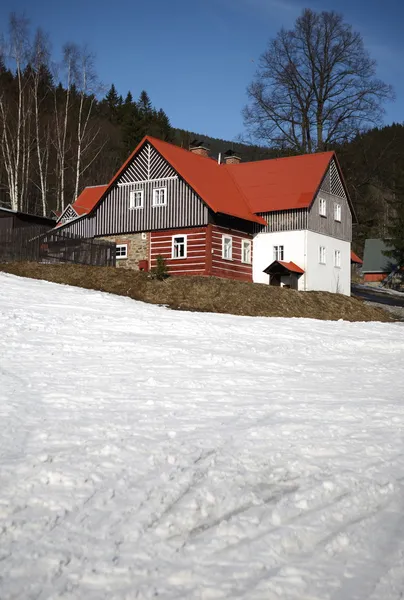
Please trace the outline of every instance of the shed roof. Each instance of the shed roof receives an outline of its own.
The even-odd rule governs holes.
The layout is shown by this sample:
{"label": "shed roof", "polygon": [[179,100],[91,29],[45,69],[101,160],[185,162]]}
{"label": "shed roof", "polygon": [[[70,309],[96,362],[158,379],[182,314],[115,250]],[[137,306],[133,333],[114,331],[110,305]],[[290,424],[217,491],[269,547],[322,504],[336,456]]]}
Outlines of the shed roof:
{"label": "shed roof", "polygon": [[24,220],[30,220],[34,221],[48,225],[51,225],[55,223],[55,219],[48,217],[20,211],[4,207],[0,207],[0,212],[7,214],[12,214]]}

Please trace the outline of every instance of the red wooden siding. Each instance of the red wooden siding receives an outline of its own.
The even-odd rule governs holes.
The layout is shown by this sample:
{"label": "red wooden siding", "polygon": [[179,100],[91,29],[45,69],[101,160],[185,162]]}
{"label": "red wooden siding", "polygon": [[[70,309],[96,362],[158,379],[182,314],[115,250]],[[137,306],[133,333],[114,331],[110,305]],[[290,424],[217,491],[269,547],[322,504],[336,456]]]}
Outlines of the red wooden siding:
{"label": "red wooden siding", "polygon": [[[251,264],[246,264],[242,262],[242,240],[248,240],[252,242],[252,236],[246,233],[219,227],[215,225],[211,225],[212,231],[212,249],[211,258],[212,262],[211,271],[211,275],[247,281],[252,281],[252,259],[253,245],[251,242]],[[232,260],[223,259],[222,254],[222,240],[223,234],[232,238]]]}
{"label": "red wooden siding", "polygon": [[[160,255],[165,259],[170,275],[210,275],[247,281],[252,281],[252,264],[242,264],[242,240],[252,241],[252,236],[242,232],[212,225],[206,227],[186,228],[150,232],[150,267],[155,268],[157,256]],[[172,258],[172,240],[175,235],[187,237],[187,257],[182,259]],[[232,260],[222,259],[222,235],[230,236],[232,240]]]}
{"label": "red wooden siding", "polygon": [[[150,235],[150,267],[155,268],[157,256],[160,255],[165,259],[170,275],[206,275],[206,227],[195,228],[174,229],[163,231],[152,231]],[[175,235],[187,237],[187,253],[186,258],[172,258],[172,239]]]}
{"label": "red wooden siding", "polygon": [[368,273],[364,274],[364,281],[373,282],[379,282],[384,280],[388,275],[388,273]]}

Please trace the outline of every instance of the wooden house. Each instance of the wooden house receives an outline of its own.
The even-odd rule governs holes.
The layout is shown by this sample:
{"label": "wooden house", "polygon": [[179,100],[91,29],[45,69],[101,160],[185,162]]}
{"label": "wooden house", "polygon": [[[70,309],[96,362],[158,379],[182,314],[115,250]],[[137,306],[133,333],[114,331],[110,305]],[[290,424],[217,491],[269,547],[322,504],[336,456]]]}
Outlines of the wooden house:
{"label": "wooden house", "polygon": [[117,245],[117,263],[122,266],[146,270],[155,267],[157,256],[163,256],[172,275],[210,275],[277,285],[285,285],[302,290],[317,289],[350,294],[350,264],[353,208],[334,152],[244,163],[230,151],[225,154],[223,162],[212,158],[202,144],[197,144],[189,150],[146,136],[108,184],[94,189],[82,215],[75,208],[80,198],[70,207],[76,214],[65,210],[57,225],[80,237],[112,239]]}
{"label": "wooden house", "polygon": [[14,230],[26,227],[37,226],[44,226],[48,228],[54,226],[55,222],[55,219],[32,214],[3,207],[0,207],[0,230],[4,231],[6,230]]}
{"label": "wooden house", "polygon": [[17,260],[37,260],[38,256],[38,244],[28,242],[33,238],[48,231],[50,227],[55,226],[55,220],[43,216],[35,215],[2,207],[0,207],[0,261],[7,262]]}

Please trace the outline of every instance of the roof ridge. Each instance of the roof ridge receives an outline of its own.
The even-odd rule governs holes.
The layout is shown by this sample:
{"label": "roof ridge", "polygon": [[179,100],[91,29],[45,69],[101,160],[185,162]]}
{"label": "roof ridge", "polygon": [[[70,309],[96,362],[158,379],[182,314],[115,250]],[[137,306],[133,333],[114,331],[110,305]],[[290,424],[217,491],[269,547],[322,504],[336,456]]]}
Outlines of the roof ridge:
{"label": "roof ridge", "polygon": [[227,173],[234,183],[234,184],[244,200],[245,200],[246,205],[249,210],[250,213],[255,216],[257,214],[253,212],[251,207],[246,196],[237,182],[230,172],[226,167],[231,166],[226,164],[225,164],[223,165],[218,165],[219,167],[223,166],[224,168],[223,170]]}
{"label": "roof ridge", "polygon": [[213,163],[218,164],[216,160],[212,157],[210,156],[206,156],[193,152],[190,150],[177,145],[177,144],[156,138],[152,136],[145,136],[145,140],[146,139],[152,143],[156,140],[158,143],[162,143],[167,145],[169,146],[173,146],[178,150],[180,150],[186,153],[199,158],[202,159],[209,160],[210,163]]}
{"label": "roof ridge", "polygon": [[232,168],[234,167],[252,164],[262,163],[267,162],[282,161],[292,159],[296,159],[330,154],[331,155],[335,155],[335,151],[324,151],[322,152],[318,152],[302,154],[290,156],[272,158],[262,159],[255,161],[247,161],[225,165]]}

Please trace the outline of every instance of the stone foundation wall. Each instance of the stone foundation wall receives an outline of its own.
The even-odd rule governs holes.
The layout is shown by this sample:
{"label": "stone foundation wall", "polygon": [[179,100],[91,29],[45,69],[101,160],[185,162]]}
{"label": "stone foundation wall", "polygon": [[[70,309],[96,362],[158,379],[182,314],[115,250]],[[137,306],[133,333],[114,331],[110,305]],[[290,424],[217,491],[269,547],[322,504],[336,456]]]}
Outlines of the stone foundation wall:
{"label": "stone foundation wall", "polygon": [[146,233],[146,239],[142,239],[142,233],[138,233],[134,234],[123,234],[112,236],[103,236],[101,239],[119,244],[127,244],[127,258],[117,258],[116,265],[120,268],[128,268],[138,270],[139,268],[138,264],[140,260],[149,260],[149,244],[150,234]]}

